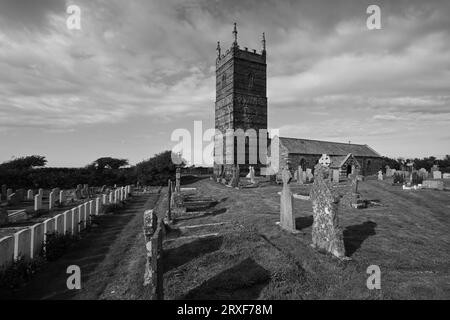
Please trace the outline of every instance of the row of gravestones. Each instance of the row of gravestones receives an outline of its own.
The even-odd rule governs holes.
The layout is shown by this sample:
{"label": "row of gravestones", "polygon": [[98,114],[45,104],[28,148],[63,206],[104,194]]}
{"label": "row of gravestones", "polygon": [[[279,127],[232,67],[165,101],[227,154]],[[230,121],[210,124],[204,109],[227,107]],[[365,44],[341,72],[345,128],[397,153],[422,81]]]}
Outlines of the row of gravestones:
{"label": "row of gravestones", "polygon": [[[437,165],[434,165],[429,172],[424,168],[422,168],[416,171],[412,169],[412,172],[417,172],[421,178],[422,177],[425,181],[425,179],[450,179],[450,174],[448,173],[442,173]],[[406,177],[409,177],[411,175],[411,171],[404,171],[393,169],[392,169],[388,166],[386,166],[386,177],[391,177],[395,175],[396,174],[402,174]],[[380,173],[378,173],[378,176],[380,180]]]}
{"label": "row of gravestones", "polygon": [[[319,250],[324,250],[341,259],[345,259],[345,253],[342,228],[339,226],[338,209],[344,205],[350,205],[354,208],[358,208],[363,201],[360,198],[358,191],[358,184],[362,179],[357,170],[349,176],[350,185],[346,189],[344,195],[342,195],[342,188],[339,193],[335,183],[330,176],[334,174],[332,170],[323,164],[320,163],[315,166],[314,175],[314,180],[310,194],[310,200],[312,201],[313,215],[312,238],[312,246]],[[297,233],[295,222],[293,204],[293,196],[290,190],[289,182],[292,177],[290,171],[285,168],[282,171],[283,188],[281,192],[280,203],[280,220],[279,225],[284,229],[293,233]]]}
{"label": "row of gravestones", "polygon": [[[131,186],[117,188],[108,194],[104,194],[103,199],[100,197],[78,204],[73,208],[35,225],[21,229],[10,236],[0,238],[0,269],[8,266],[21,257],[27,259],[34,259],[40,251],[46,240],[47,234],[51,233],[66,234],[74,235],[85,229],[92,220],[92,216],[99,215],[102,211],[102,206],[109,204],[115,204],[121,201],[125,201],[132,192]],[[0,219],[5,211],[0,209]]]}
{"label": "row of gravestones", "polygon": [[[25,197],[25,189],[19,189],[14,192],[11,188],[7,188],[6,184],[1,186],[2,193],[0,196],[1,201],[4,197],[9,206],[15,206],[26,200],[30,201],[34,201],[34,211],[38,211],[44,209],[43,205],[44,193],[44,189],[40,188],[35,196],[33,190],[28,190]],[[66,200],[66,193],[58,188],[53,188],[48,194],[48,210],[51,211],[59,204],[63,204]],[[88,185],[78,185],[74,193],[75,197],[75,200],[80,200],[84,198],[89,198],[95,194],[96,189],[91,187],[90,189]],[[99,193],[104,193],[106,190],[108,193],[111,191],[106,189],[106,186],[102,186]]]}

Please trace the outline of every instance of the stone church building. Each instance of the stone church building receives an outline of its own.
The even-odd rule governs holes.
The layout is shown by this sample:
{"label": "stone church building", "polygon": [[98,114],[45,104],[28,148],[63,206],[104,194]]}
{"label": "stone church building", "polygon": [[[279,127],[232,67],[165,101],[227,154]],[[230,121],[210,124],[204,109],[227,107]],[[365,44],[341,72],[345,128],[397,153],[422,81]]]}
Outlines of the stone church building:
{"label": "stone church building", "polygon": [[[266,42],[264,32],[261,40],[262,48],[260,52],[246,48],[240,48],[237,41],[237,31],[236,24],[234,24],[232,47],[223,53],[219,41],[217,46],[216,75],[215,129],[223,133],[227,130],[236,130],[241,129],[245,132],[254,128],[258,139],[261,131],[267,135],[268,117],[267,86]],[[382,156],[367,145],[354,144],[281,137],[275,137],[267,143],[279,143],[278,165],[280,169],[287,166],[293,173],[300,167],[304,170],[313,168],[323,154],[329,155],[332,161],[331,166],[340,170],[342,176],[347,176],[353,168],[358,168],[363,175],[375,174],[382,167]],[[227,148],[227,142],[223,136],[220,146],[216,139],[215,154],[221,147],[225,157],[230,151],[234,153],[232,162],[214,163],[214,176],[230,177],[233,168],[237,163],[237,144],[235,139],[233,146]],[[248,136],[245,140],[245,164],[239,163],[240,171],[247,172],[249,164],[249,152],[258,153],[257,165],[253,165],[257,172],[264,166],[260,165],[259,152],[250,146]]]}

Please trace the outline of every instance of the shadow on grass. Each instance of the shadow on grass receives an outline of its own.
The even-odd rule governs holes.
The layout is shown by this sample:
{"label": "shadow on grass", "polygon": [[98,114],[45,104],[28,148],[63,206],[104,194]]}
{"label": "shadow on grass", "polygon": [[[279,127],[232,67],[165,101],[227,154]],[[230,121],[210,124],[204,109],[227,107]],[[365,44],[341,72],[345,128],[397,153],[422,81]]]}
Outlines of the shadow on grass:
{"label": "shadow on grass", "polygon": [[209,177],[203,176],[186,175],[182,175],[180,181],[180,185],[188,185],[197,182],[201,180],[207,179]]}
{"label": "shadow on grass", "polygon": [[308,227],[312,226],[313,222],[313,217],[311,214],[310,216],[304,217],[299,217],[295,219],[295,223],[296,227],[297,230],[301,230]]}
{"label": "shadow on grass", "polygon": [[345,228],[343,232],[344,240],[344,244],[347,258],[349,257],[360,248],[363,242],[369,237],[376,234],[375,229],[377,225],[374,221],[367,221],[361,224],[350,226]]}
{"label": "shadow on grass", "polygon": [[201,214],[189,215],[177,217],[176,216],[175,221],[182,221],[196,219],[205,217],[214,216],[225,213],[227,210],[227,208],[219,208],[221,209],[217,209],[212,212],[206,212]]}
{"label": "shadow on grass", "polygon": [[197,287],[188,292],[184,297],[180,297],[180,299],[193,300],[219,300],[242,299],[249,300],[258,298],[262,290],[270,280],[270,273],[258,264],[252,258],[248,258],[229,269],[222,272],[212,278],[207,280]]}
{"label": "shadow on grass", "polygon": [[163,266],[164,273],[178,267],[189,262],[190,261],[200,257],[203,255],[219,250],[223,242],[223,237],[214,237],[199,239],[193,241],[182,245],[178,247],[164,251]]}

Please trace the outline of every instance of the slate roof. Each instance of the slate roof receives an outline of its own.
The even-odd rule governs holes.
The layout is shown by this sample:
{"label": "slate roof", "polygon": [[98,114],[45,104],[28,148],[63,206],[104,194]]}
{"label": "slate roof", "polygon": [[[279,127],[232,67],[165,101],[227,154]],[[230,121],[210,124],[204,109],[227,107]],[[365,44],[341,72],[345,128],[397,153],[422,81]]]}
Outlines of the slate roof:
{"label": "slate roof", "polygon": [[283,137],[279,137],[281,144],[286,147],[289,153],[317,155],[326,154],[332,156],[346,156],[350,153],[356,157],[381,157],[381,155],[367,145],[353,144],[314,140],[291,138]]}
{"label": "slate roof", "polygon": [[342,167],[343,162],[347,159],[349,155],[345,156],[332,156],[331,158],[331,162],[329,167],[332,168],[338,168]]}

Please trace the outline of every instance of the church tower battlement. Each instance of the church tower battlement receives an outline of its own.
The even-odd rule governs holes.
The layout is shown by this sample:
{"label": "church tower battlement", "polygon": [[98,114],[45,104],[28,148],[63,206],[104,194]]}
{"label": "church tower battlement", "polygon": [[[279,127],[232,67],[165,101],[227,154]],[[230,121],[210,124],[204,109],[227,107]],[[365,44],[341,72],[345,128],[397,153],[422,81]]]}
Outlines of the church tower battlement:
{"label": "church tower battlement", "polygon": [[[233,41],[231,48],[222,53],[219,41],[217,45],[216,72],[216,91],[215,114],[215,128],[224,134],[228,128],[235,130],[241,129],[245,132],[249,129],[254,129],[258,135],[260,129],[267,129],[267,79],[266,46],[265,34],[263,32],[261,43],[262,47],[260,53],[255,50],[249,51],[248,48],[241,49],[238,44],[237,37],[237,27],[235,22],[233,33]],[[234,156],[234,163],[226,163],[223,168],[215,163],[214,168],[215,174],[219,176],[223,169],[227,172],[230,171],[228,167],[236,164],[236,156]],[[248,146],[246,142],[246,164],[248,164]],[[224,155],[227,152],[225,142],[224,145]],[[236,142],[234,148],[234,154],[236,155]],[[248,167],[245,164],[241,167]]]}

